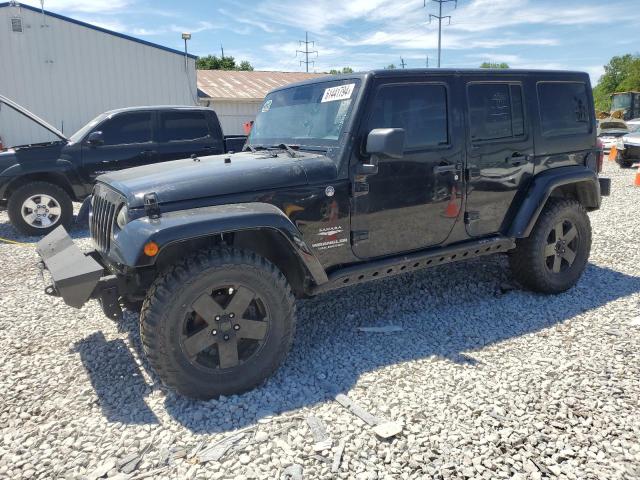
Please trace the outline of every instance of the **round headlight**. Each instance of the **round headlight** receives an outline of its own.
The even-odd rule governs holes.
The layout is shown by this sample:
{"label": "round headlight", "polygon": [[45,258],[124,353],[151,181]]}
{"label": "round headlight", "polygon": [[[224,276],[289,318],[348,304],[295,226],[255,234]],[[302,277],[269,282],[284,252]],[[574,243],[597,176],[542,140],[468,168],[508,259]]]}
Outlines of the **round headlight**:
{"label": "round headlight", "polygon": [[120,209],[118,214],[116,218],[116,223],[119,228],[122,229],[125,227],[128,221],[128,210],[126,205]]}

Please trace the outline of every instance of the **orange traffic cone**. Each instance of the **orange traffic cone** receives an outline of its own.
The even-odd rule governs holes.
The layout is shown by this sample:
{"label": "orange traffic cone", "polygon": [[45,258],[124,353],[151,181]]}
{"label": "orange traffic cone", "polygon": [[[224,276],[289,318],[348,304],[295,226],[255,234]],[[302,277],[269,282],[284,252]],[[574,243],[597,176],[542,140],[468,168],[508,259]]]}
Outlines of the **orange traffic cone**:
{"label": "orange traffic cone", "polygon": [[615,145],[611,147],[608,158],[610,162],[611,161],[615,161],[617,157],[617,148]]}
{"label": "orange traffic cone", "polygon": [[637,174],[636,172],[634,183],[635,186],[640,186],[640,170]]}
{"label": "orange traffic cone", "polygon": [[452,188],[450,200],[445,210],[445,218],[456,218],[459,213],[459,207],[457,201],[457,193],[456,188],[454,185]]}

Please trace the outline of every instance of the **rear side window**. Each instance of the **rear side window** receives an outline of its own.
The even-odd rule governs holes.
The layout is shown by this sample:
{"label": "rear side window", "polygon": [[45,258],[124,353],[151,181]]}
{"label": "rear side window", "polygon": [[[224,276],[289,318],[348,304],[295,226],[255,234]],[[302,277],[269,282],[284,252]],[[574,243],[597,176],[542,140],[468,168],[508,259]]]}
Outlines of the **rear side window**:
{"label": "rear side window", "polygon": [[404,84],[382,86],[378,91],[372,107],[372,115],[369,121],[369,130],[377,128],[401,128],[405,130],[405,149],[409,150],[449,144],[447,112],[447,92],[445,86],[432,84]]}
{"label": "rear side window", "polygon": [[522,89],[520,85],[492,83],[478,84],[473,83],[468,86],[469,117],[471,141],[478,142],[492,140],[508,139],[525,135]]}
{"label": "rear side window", "polygon": [[205,112],[176,112],[166,112],[161,114],[161,130],[160,137],[163,142],[194,140],[203,138],[209,136],[209,130]]}
{"label": "rear side window", "polygon": [[586,85],[580,82],[538,82],[538,97],[541,122],[542,134],[546,136],[556,136],[591,133],[591,126]]}
{"label": "rear side window", "polygon": [[120,114],[113,118],[104,122],[99,128],[103,135],[104,145],[120,145],[151,142],[151,134],[152,116],[150,112],[138,112],[132,113]]}

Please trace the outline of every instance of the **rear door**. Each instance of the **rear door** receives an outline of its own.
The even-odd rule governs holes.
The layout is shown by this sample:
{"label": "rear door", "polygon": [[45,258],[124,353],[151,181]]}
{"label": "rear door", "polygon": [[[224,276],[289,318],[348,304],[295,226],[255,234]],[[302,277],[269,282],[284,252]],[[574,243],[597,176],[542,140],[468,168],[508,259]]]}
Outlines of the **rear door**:
{"label": "rear door", "polygon": [[[100,174],[112,171],[143,165],[157,161],[156,156],[156,145],[153,139],[153,123],[154,111],[134,111],[120,113],[115,115],[94,127],[85,138],[82,147],[82,168],[84,177],[91,182]],[[92,145],[86,142],[86,137],[96,130],[102,132],[103,143],[96,145]]]}
{"label": "rear door", "polygon": [[467,233],[472,236],[489,235],[500,231],[517,192],[533,173],[534,163],[534,146],[532,133],[528,127],[528,115],[525,82],[517,77],[510,78],[501,76],[500,81],[478,78],[466,78],[467,119],[467,191],[465,220]]}
{"label": "rear door", "polygon": [[200,156],[223,153],[224,149],[221,133],[217,131],[213,132],[210,130],[215,126],[210,124],[207,111],[201,110],[167,110],[159,113],[158,151],[159,161],[165,161],[186,158],[193,154]]}
{"label": "rear door", "polygon": [[[431,80],[427,78],[403,79],[381,79],[374,85],[362,133],[363,140],[371,130],[378,128],[401,128],[405,130],[405,149],[402,159],[380,159],[377,174],[368,176],[364,189],[355,178],[354,191],[359,191],[353,199],[352,229],[353,251],[359,258],[369,258],[416,250],[442,243],[447,239],[459,215],[463,154],[461,133],[456,126],[456,116],[452,114],[457,97],[453,88],[455,76],[442,76]],[[354,162],[367,162],[366,156],[356,155]]]}

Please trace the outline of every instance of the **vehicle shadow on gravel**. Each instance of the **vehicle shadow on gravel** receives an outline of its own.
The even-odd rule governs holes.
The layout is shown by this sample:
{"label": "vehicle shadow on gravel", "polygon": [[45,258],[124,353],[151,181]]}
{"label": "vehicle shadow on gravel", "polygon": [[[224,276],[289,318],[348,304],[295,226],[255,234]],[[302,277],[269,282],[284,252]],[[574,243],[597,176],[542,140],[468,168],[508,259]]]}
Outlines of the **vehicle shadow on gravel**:
{"label": "vehicle shadow on gravel", "polygon": [[[11,241],[25,243],[30,243],[35,244],[43,237],[35,236],[27,236],[21,233],[13,227],[8,220],[5,222],[0,222],[0,237]],[[82,224],[75,223],[75,219],[74,221],[69,232],[68,232],[73,239],[79,239],[89,237],[88,225],[86,223]]]}
{"label": "vehicle shadow on gravel", "polygon": [[[619,298],[640,292],[640,278],[591,264],[577,286],[562,295],[546,296],[504,286],[511,281],[505,259],[497,257],[444,266],[426,271],[341,290],[297,303],[298,321],[295,343],[286,362],[266,384],[242,395],[203,402],[193,401],[168,391],[164,408],[176,421],[195,433],[223,432],[252,424],[264,416],[303,408],[329,400],[331,392],[348,392],[364,373],[400,363],[430,358],[453,362],[474,368],[477,363],[469,353],[497,342],[539,331],[560,323]],[[130,397],[128,402],[110,402],[123,392],[123,380],[110,370],[114,364],[121,365],[122,359],[116,362],[110,355],[129,357],[130,369],[137,368],[131,353],[125,349],[96,345],[109,351],[95,356],[96,338],[85,345],[88,353],[83,359],[109,418],[134,423],[144,416],[143,384],[124,384]],[[137,317],[128,313],[120,327],[129,333],[130,341],[154,382],[153,389],[163,387],[144,359],[139,338]],[[397,325],[404,329],[400,332],[381,334],[359,332],[357,328],[364,325],[371,326]],[[112,411],[109,405],[129,405],[129,413]]]}
{"label": "vehicle shadow on gravel", "polygon": [[144,396],[151,392],[129,348],[122,339],[107,341],[102,332],[97,332],[74,344],[74,351],[80,354],[80,359],[90,378],[91,383],[98,397],[103,414],[108,421],[119,422],[127,424],[159,424],[157,417],[144,401]]}

